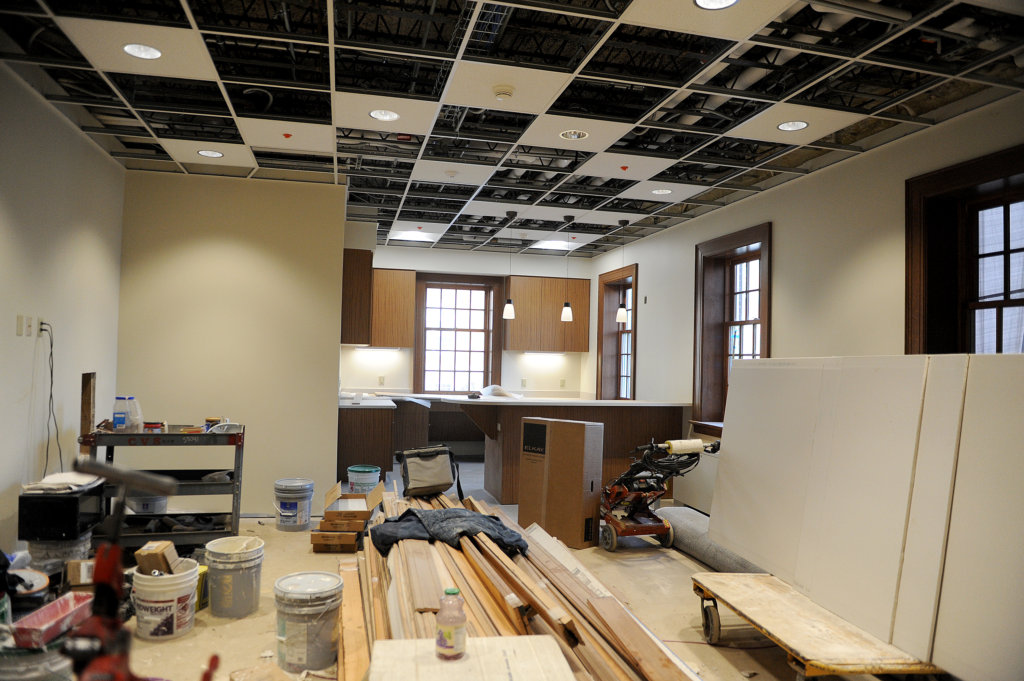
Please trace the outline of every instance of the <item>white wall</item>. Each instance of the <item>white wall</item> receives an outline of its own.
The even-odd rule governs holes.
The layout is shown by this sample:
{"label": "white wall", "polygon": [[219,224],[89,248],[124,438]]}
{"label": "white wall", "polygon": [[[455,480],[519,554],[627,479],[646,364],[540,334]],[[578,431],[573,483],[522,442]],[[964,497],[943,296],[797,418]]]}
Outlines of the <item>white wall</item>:
{"label": "white wall", "polygon": [[54,326],[54,406],[58,424],[51,436],[49,473],[59,470],[56,442],[59,436],[66,471],[78,450],[81,373],[97,372],[97,420],[112,403],[116,369],[121,212],[124,184],[124,169],[91,143],[4,66],[0,65],[0,228],[0,422],[0,448],[0,548],[10,553],[17,545],[17,498],[22,483],[42,478],[47,437],[49,378],[47,337],[16,337],[15,323],[18,313],[44,319]]}
{"label": "white wall", "polygon": [[[594,260],[592,290],[596,290],[597,275],[626,263],[638,262],[638,318],[637,399],[690,401],[692,393],[695,244],[768,221],[773,223],[771,353],[777,357],[903,354],[904,343],[905,273],[905,181],[910,178],[1024,142],[1024,94],[1010,98],[737,203],[675,227]],[[582,385],[594,385],[593,361],[586,365]],[[591,347],[596,348],[596,304],[593,300]]]}
{"label": "white wall", "polygon": [[[342,253],[344,240],[345,188],[337,186],[129,172],[125,199],[123,259],[119,330],[118,389],[141,398],[146,418],[193,424],[208,416],[227,416],[246,425],[242,510],[246,513],[273,513],[273,480],[285,477],[308,477],[315,480],[314,512],[336,477],[338,339],[340,331]],[[178,463],[210,467],[213,450],[173,453]],[[152,466],[153,450],[133,453],[131,463]]]}

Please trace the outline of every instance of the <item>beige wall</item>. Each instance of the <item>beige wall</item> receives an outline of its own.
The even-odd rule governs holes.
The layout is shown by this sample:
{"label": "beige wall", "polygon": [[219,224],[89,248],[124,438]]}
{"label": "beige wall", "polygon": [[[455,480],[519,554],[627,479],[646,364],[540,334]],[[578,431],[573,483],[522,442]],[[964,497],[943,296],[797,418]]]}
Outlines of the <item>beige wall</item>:
{"label": "beige wall", "polygon": [[[776,357],[903,354],[905,292],[905,183],[906,179],[1024,142],[1024,95],[1018,95],[891,144],[680,225],[595,260],[592,276],[617,268],[622,261],[639,264],[637,399],[690,401],[692,392],[695,244],[768,221],[773,223],[771,352]],[[596,300],[592,300],[592,348],[596,332]],[[582,384],[594,383],[594,369],[590,365]]]}
{"label": "beige wall", "polygon": [[[126,187],[119,329],[118,390],[140,397],[146,418],[193,424],[208,416],[225,416],[247,425],[242,508],[243,513],[273,513],[273,480],[285,477],[308,477],[315,480],[314,512],[321,508],[322,494],[336,481],[337,385],[345,188],[310,184],[129,172]],[[211,464],[213,450],[174,454],[190,466],[230,467],[230,455],[224,454]],[[154,465],[133,455],[132,465]]]}
{"label": "beige wall", "polygon": [[[17,534],[17,498],[22,483],[42,478],[47,437],[49,378],[47,337],[16,337],[15,322],[18,314],[44,318],[54,326],[54,406],[65,471],[78,451],[81,373],[97,372],[98,419],[113,400],[116,362],[117,299],[124,171],[5,67],[0,66],[0,308],[0,432],[0,543],[0,550],[13,551]],[[59,470],[56,440],[51,426],[49,473]]]}

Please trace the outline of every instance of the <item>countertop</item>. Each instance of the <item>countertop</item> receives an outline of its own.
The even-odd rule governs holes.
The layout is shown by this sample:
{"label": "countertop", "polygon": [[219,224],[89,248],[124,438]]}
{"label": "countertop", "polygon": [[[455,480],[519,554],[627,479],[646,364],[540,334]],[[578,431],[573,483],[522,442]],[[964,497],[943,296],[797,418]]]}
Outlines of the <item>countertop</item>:
{"label": "countertop", "polygon": [[388,393],[379,394],[397,402],[402,400],[413,401],[428,407],[432,401],[463,405],[516,406],[573,406],[596,407],[683,407],[691,405],[684,402],[671,402],[628,400],[604,400],[573,398],[507,397],[484,397],[473,399],[463,395]]}
{"label": "countertop", "polygon": [[338,399],[338,408],[351,409],[396,409],[397,407],[394,401],[386,397],[381,397],[377,396],[357,399]]}

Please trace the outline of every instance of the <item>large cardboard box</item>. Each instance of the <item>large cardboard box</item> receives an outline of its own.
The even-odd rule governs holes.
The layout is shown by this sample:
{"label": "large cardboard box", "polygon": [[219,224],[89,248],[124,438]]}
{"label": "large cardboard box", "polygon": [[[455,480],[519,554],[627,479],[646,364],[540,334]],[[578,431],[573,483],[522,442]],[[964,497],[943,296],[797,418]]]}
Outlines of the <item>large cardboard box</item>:
{"label": "large cardboard box", "polygon": [[522,449],[520,454],[519,523],[524,528],[534,522],[572,548],[585,548],[596,544],[599,525],[599,505],[602,486],[603,450],[603,423],[528,417],[522,419]]}

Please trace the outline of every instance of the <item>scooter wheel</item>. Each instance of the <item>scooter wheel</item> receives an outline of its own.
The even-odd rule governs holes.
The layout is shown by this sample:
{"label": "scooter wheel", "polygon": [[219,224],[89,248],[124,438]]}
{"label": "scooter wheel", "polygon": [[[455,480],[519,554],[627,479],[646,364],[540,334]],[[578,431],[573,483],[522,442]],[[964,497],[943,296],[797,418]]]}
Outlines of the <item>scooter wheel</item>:
{"label": "scooter wheel", "polygon": [[657,537],[661,545],[666,548],[671,548],[674,544],[674,530],[673,526],[669,525],[668,528],[668,532]]}
{"label": "scooter wheel", "polygon": [[617,548],[617,534],[614,527],[609,524],[601,526],[600,535],[600,546],[605,550],[609,552],[614,552]]}

